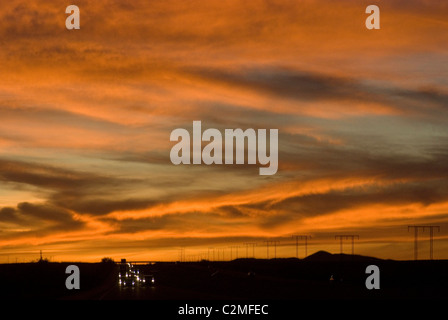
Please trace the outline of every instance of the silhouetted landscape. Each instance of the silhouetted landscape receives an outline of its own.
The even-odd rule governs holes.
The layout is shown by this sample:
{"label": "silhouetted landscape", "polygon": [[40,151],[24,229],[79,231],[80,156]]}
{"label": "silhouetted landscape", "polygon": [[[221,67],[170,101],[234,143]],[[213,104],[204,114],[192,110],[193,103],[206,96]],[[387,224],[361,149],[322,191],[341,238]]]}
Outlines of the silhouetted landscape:
{"label": "silhouetted landscape", "polygon": [[[237,259],[232,261],[162,262],[134,265],[140,274],[149,274],[154,275],[155,282],[153,286],[121,287],[118,282],[119,264],[110,262],[92,263],[61,263],[43,261],[32,263],[4,264],[0,266],[0,298],[7,299],[130,300],[211,300],[234,299],[238,300],[255,299],[280,300],[303,299],[448,299],[448,260],[394,261],[356,255],[334,254],[320,251],[304,259],[289,258],[277,259]],[[68,290],[65,286],[65,281],[68,276],[64,271],[69,264],[75,264],[80,268],[80,290]],[[380,290],[366,290],[365,282],[368,275],[365,271],[366,267],[373,264],[380,268]]]}

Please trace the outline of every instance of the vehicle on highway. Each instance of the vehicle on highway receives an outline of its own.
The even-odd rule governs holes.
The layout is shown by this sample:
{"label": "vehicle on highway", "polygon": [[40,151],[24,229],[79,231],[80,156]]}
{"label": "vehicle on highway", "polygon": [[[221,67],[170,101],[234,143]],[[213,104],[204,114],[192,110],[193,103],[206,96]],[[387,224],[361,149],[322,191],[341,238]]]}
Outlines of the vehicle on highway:
{"label": "vehicle on highway", "polygon": [[154,275],[144,275],[141,277],[141,281],[142,280],[140,284],[143,286],[155,286],[155,279]]}
{"label": "vehicle on highway", "polygon": [[137,282],[134,276],[130,275],[131,276],[122,276],[120,273],[119,276],[119,282],[118,280],[119,285],[124,287],[128,286],[132,286],[133,287],[137,285]]}
{"label": "vehicle on highway", "polygon": [[125,287],[129,286],[133,287],[139,284],[138,275],[132,264],[128,263],[122,261],[119,266],[118,280],[118,284],[121,286]]}

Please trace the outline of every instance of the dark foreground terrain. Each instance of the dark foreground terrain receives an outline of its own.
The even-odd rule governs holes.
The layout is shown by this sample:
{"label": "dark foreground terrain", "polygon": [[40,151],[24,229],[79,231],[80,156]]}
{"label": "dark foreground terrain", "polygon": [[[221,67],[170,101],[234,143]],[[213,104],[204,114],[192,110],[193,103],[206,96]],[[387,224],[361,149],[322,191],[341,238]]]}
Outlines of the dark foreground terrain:
{"label": "dark foreground terrain", "polygon": [[[420,261],[401,261],[383,260],[367,257],[343,255],[333,255],[323,252],[319,252],[305,259],[274,259],[270,260],[250,259],[240,259],[229,262],[197,262],[141,264],[135,266],[141,274],[152,274],[155,278],[155,286],[122,287],[118,285],[118,266],[112,263],[50,263],[46,262],[0,265],[0,299],[34,299],[50,300],[54,299],[111,300],[244,300],[347,299],[375,300],[380,299],[448,299],[448,260]],[[68,290],[65,286],[65,281],[68,276],[64,271],[69,264],[76,264],[80,269],[80,290]],[[367,265],[376,264],[380,269],[380,290],[368,290],[364,283],[369,274],[365,273]]]}

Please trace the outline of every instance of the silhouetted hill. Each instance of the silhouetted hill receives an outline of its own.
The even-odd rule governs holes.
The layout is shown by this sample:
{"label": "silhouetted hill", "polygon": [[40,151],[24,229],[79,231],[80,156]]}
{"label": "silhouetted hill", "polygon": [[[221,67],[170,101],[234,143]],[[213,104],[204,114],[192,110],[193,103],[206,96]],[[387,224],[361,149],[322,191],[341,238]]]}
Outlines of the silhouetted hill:
{"label": "silhouetted hill", "polygon": [[319,251],[303,259],[305,261],[331,261],[334,259],[333,255],[325,251]]}
{"label": "silhouetted hill", "polygon": [[327,262],[348,261],[381,261],[383,260],[378,258],[372,257],[359,255],[339,254],[332,254],[328,252],[324,251],[319,251],[303,259],[305,261]]}

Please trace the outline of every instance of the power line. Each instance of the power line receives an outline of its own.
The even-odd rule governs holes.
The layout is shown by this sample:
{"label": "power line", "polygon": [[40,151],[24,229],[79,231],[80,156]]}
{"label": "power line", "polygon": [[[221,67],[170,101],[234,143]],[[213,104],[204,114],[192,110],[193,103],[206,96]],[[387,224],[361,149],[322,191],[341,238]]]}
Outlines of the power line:
{"label": "power line", "polygon": [[213,257],[212,255],[213,259],[214,262],[215,258],[215,251],[214,247],[209,247],[208,250],[208,259],[210,262],[210,250],[214,250],[212,251],[213,253]]}
{"label": "power line", "polygon": [[179,250],[179,260],[180,262],[184,262],[185,260],[185,248],[183,247],[182,246]]}
{"label": "power line", "polygon": [[231,249],[236,249],[236,259],[238,259],[238,248],[241,246],[235,245],[233,246],[231,246],[229,247],[231,251],[230,255],[231,255],[230,261],[231,259],[232,261],[232,254],[233,250]]}
{"label": "power line", "polygon": [[418,260],[418,230],[422,230],[423,233],[425,230],[425,228],[429,229],[430,233],[430,260],[433,260],[433,232],[435,228],[439,233],[440,231],[440,226],[432,225],[423,225],[421,226],[415,225],[413,226],[408,226],[408,231],[413,228],[414,230],[414,260]]}
{"label": "power line", "polygon": [[244,243],[244,244],[246,247],[246,258],[250,257],[248,255],[248,250],[249,246],[252,246],[252,256],[254,259],[255,255],[255,246],[258,244],[253,242],[247,242],[249,243]]}
{"label": "power line", "polygon": [[280,241],[272,241],[272,242],[274,245],[274,256],[275,260],[277,257],[277,253],[276,255],[277,249],[277,243],[280,243]]}
{"label": "power line", "polygon": [[342,247],[343,243],[343,239],[349,240],[350,239],[351,239],[352,245],[352,256],[354,253],[354,240],[355,238],[359,239],[359,235],[336,235],[335,238],[340,240],[340,252],[342,255],[343,251]]}
{"label": "power line", "polygon": [[263,241],[266,243],[267,251],[267,259],[269,259],[269,245],[270,241],[268,240]]}
{"label": "power line", "polygon": [[305,235],[293,235],[292,238],[295,238],[296,242],[296,256],[298,259],[298,240],[305,240],[305,258],[307,255],[307,239],[310,238],[311,238],[311,236]]}
{"label": "power line", "polygon": [[225,248],[216,248],[217,254],[217,261],[224,261],[225,259]]}
{"label": "power line", "polygon": [[276,258],[277,257],[276,252],[277,252],[276,247],[277,249],[277,244],[281,242],[280,241],[274,240],[265,240],[264,242],[266,243],[267,249],[267,259],[269,259],[269,244],[273,244],[274,246],[274,258]]}

